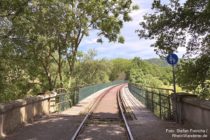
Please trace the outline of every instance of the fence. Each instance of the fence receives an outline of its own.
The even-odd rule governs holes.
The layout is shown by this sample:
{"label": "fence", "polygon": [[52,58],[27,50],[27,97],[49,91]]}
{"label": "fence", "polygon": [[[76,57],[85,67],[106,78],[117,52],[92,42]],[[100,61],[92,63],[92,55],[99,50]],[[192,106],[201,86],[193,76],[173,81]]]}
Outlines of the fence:
{"label": "fence", "polygon": [[169,93],[173,92],[174,91],[170,89],[156,88],[148,87],[144,87],[139,85],[133,84],[129,84],[129,89],[134,96],[139,100],[149,109],[157,116],[160,118],[165,120],[172,119],[172,114],[171,99]]}
{"label": "fence", "polygon": [[76,104],[76,96],[78,92],[78,88],[65,89],[61,88],[63,89],[56,89],[56,92],[57,94],[54,99],[55,100],[51,99],[51,105],[55,107],[52,108],[56,108],[54,110],[54,112],[59,112],[65,110],[69,108],[75,104]]}
{"label": "fence", "polygon": [[117,80],[119,81],[108,82],[110,83],[105,83],[94,85],[84,87],[79,89],[78,100],[79,101],[80,101],[85,98],[92,94],[93,93],[97,92],[98,91],[107,87],[123,83],[127,82],[123,80]]}
{"label": "fence", "polygon": [[103,89],[108,87],[111,86],[127,82],[128,81],[121,80],[117,80],[112,82],[99,84],[86,86],[73,88],[68,90],[64,89],[58,89],[56,90],[57,96],[56,94],[55,99],[52,99],[51,107],[52,105],[54,109],[55,108],[54,112],[59,112],[65,110],[75,104],[87,97],[96,92]]}

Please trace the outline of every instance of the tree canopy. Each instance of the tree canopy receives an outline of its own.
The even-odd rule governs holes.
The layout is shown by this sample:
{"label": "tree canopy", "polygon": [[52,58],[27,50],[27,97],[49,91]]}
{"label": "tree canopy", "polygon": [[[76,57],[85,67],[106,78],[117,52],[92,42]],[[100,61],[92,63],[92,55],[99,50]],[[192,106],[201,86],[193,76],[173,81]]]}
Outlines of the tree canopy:
{"label": "tree canopy", "polygon": [[166,1],[160,0],[154,0],[152,6],[154,12],[150,14],[146,14],[144,17],[144,21],[140,23],[141,28],[137,30],[138,34],[140,38],[150,39],[154,39],[155,43],[151,45],[157,53],[162,56],[166,56],[168,53],[177,52],[178,48],[182,47],[186,48],[186,53],[184,58],[178,66],[177,73],[178,76],[177,81],[180,86],[187,90],[197,92],[195,91],[198,87],[202,89],[203,93],[199,93],[200,95],[209,90],[205,90],[209,83],[210,77],[209,78],[210,60],[210,0],[187,0],[183,3],[179,0],[170,0]]}
{"label": "tree canopy", "polygon": [[[156,59],[152,59],[148,61],[149,60],[141,60],[140,58],[136,57],[131,61],[132,63],[129,73],[129,80],[133,83],[137,83],[145,86],[158,87],[163,87],[164,85],[168,87],[170,87],[170,86],[172,82],[171,68],[169,67],[165,67],[159,66],[155,64],[153,64],[154,62],[153,60],[157,61]],[[160,60],[158,61],[162,61],[164,60]]]}
{"label": "tree canopy", "polygon": [[142,28],[137,31],[140,38],[155,39],[156,41],[153,46],[158,54],[165,54],[176,51],[178,47],[185,47],[187,51],[187,54],[192,55],[196,54],[200,55],[205,54],[210,54],[210,0],[186,0],[186,2],[182,3],[178,0],[168,0],[169,4],[165,4],[160,0],[154,0],[152,8],[155,12],[151,14],[144,15],[144,21],[140,23]]}
{"label": "tree canopy", "polygon": [[177,81],[180,86],[184,89],[192,92],[199,95],[203,98],[210,97],[210,93],[206,91],[210,91],[209,89],[207,90],[205,89],[209,88],[210,84],[209,82],[210,78],[210,57],[207,55],[202,55],[201,57],[192,59],[186,59],[181,60],[181,62],[177,69]]}
{"label": "tree canopy", "polygon": [[34,92],[38,93],[47,90],[52,90],[59,87],[70,87],[76,76],[74,74],[75,69],[74,67],[80,56],[78,50],[80,44],[84,37],[89,35],[91,30],[97,30],[98,36],[98,42],[102,42],[105,38],[111,42],[119,42],[123,44],[124,40],[120,32],[124,22],[132,21],[129,15],[131,11],[139,8],[131,3],[133,2],[129,0],[111,0],[107,1],[101,0],[34,0],[0,0],[0,67],[1,75],[0,73],[1,93],[5,95],[4,99],[10,96],[15,98],[22,97],[23,93],[30,94]]}

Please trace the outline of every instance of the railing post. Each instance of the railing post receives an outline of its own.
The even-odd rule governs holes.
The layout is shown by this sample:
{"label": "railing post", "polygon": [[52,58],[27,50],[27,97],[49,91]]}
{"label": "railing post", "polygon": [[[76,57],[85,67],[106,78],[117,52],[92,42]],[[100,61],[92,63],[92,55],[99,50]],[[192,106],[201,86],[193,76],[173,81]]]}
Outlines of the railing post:
{"label": "railing post", "polygon": [[55,96],[49,99],[49,113],[53,113],[56,112],[56,99],[57,93],[53,91],[52,92],[52,96]]}
{"label": "railing post", "polygon": [[78,103],[79,101],[79,88],[77,87],[75,87],[73,91],[74,93],[74,105]]}
{"label": "railing post", "polygon": [[72,105],[76,104],[75,103],[75,91],[74,90],[72,91],[70,90],[71,99],[72,101]]}
{"label": "railing post", "polygon": [[154,93],[152,92],[151,91],[152,95],[152,108],[151,106],[152,112],[154,112],[154,96],[153,98]]}
{"label": "railing post", "polygon": [[161,106],[162,108],[161,101],[161,94],[159,92],[159,101],[160,113],[160,117],[162,120],[162,109]]}
{"label": "railing post", "polygon": [[146,106],[147,108],[149,106],[148,99],[148,93],[146,89],[145,91],[146,103],[145,102]]}
{"label": "railing post", "polygon": [[168,101],[168,107],[169,105],[168,110],[168,118],[171,119],[171,107],[170,96],[167,97]]}

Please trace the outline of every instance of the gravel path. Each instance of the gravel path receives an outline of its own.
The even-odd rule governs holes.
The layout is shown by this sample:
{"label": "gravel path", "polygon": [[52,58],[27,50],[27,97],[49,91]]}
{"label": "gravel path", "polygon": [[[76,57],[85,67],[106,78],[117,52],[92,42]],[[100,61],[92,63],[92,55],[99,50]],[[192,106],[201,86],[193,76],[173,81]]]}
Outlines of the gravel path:
{"label": "gravel path", "polygon": [[[176,134],[177,129],[182,130],[188,130],[193,128],[190,126],[184,125],[180,125],[174,122],[165,121],[161,120],[157,117],[150,111],[139,101],[131,94],[127,87],[124,87],[122,91],[123,91],[122,94],[123,97],[127,103],[126,104],[130,107],[128,107],[132,112],[135,116],[133,120],[129,120],[129,125],[130,127],[135,140],[192,140],[210,140],[210,138],[184,138],[172,137],[173,134]],[[177,133],[180,134],[191,134],[189,133]],[[176,132],[171,132],[174,131]]]}
{"label": "gravel path", "polygon": [[24,127],[18,129],[18,131],[17,131],[5,138],[5,140],[69,140],[73,134],[75,130],[80,123],[83,118],[83,116],[72,116],[56,115],[52,115],[48,117],[45,117],[37,121],[32,124],[28,124]]}

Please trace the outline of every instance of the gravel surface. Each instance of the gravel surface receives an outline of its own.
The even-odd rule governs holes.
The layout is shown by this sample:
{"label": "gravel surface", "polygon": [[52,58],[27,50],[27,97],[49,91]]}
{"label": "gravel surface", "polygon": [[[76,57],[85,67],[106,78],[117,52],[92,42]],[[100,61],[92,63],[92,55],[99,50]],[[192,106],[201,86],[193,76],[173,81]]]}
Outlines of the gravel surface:
{"label": "gravel surface", "polygon": [[[171,135],[176,134],[180,135],[185,134],[193,134],[191,133],[186,133],[183,131],[181,134],[181,131],[178,133],[177,134],[177,130],[186,130],[194,129],[194,128],[188,125],[181,125],[174,122],[165,121],[161,120],[152,113],[152,112],[145,108],[145,106],[133,96],[130,92],[126,86],[122,91],[124,92],[122,93],[124,98],[129,98],[129,100],[127,99],[125,99],[126,102],[130,102],[126,104],[131,106],[130,107],[134,114],[136,119],[130,120],[129,121],[129,125],[130,127],[135,140],[210,140],[210,138],[187,138],[179,137],[179,138],[176,136],[174,137]],[[208,136],[209,137],[210,137],[209,133]],[[128,96],[124,95],[127,94]]]}
{"label": "gravel surface", "polygon": [[5,138],[5,140],[69,140],[82,120],[84,116],[73,116],[55,115],[57,116],[52,116],[43,118],[39,120],[32,124],[27,124],[27,126],[20,128],[17,131]]}

